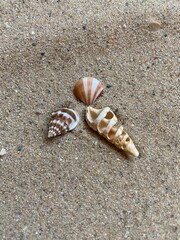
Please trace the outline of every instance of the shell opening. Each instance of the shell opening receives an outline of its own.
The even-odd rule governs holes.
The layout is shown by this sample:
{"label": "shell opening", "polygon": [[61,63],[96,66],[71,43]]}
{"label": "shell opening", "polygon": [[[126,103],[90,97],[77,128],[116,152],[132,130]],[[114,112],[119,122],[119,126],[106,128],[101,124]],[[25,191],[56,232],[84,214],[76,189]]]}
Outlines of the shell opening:
{"label": "shell opening", "polygon": [[107,127],[107,123],[105,121],[101,121],[98,125],[98,129],[100,130],[101,129],[102,130],[106,128]]}
{"label": "shell opening", "polygon": [[108,111],[105,117],[107,119],[112,119],[114,117],[113,113],[109,111],[109,113]]}
{"label": "shell opening", "polygon": [[131,140],[130,137],[127,137],[125,140],[124,144],[122,145],[122,149],[125,149],[130,141]]}
{"label": "shell opening", "polygon": [[111,128],[111,129],[108,134],[108,138],[110,139],[113,139],[116,133],[116,132],[115,128]]}
{"label": "shell opening", "polygon": [[120,144],[121,140],[119,137],[117,140],[116,138],[115,144],[118,145]]}
{"label": "shell opening", "polygon": [[94,109],[88,108],[87,113],[88,119],[89,117],[90,122],[94,122],[95,121],[97,117],[97,113],[94,111],[92,110]]}

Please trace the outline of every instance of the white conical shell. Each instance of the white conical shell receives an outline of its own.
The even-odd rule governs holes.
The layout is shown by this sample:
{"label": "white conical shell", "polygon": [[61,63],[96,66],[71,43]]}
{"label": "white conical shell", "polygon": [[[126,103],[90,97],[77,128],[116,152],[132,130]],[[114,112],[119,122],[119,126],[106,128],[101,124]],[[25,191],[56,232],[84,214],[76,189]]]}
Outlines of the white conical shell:
{"label": "white conical shell", "polygon": [[51,120],[49,124],[48,138],[50,138],[55,137],[59,135],[64,134],[68,131],[70,131],[74,129],[77,125],[79,121],[79,118],[77,114],[74,110],[66,108],[64,108],[56,112],[54,112],[52,113]]}
{"label": "white conical shell", "polygon": [[106,107],[102,109],[96,109],[91,107],[87,107],[86,114],[86,119],[89,126],[94,130],[104,137],[110,142],[116,146],[116,147],[121,149],[136,157],[140,154],[139,153],[131,139],[128,134],[124,131],[123,126],[121,126],[118,128],[114,126],[118,121],[117,118],[113,112],[109,107]]}

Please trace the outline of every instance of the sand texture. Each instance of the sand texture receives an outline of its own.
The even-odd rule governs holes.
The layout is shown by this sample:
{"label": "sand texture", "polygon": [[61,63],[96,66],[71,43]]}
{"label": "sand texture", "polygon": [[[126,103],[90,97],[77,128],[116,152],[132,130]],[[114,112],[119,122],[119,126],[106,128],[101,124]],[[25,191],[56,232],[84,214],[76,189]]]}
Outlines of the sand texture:
{"label": "sand texture", "polygon": [[[178,104],[180,89],[178,83],[180,75],[180,2],[176,0],[130,0],[100,0],[20,1],[1,1],[0,46],[0,150],[6,151],[0,158],[0,239],[8,240],[17,239],[104,240],[119,240],[123,239],[138,240],[177,240],[179,229],[179,195],[178,152],[179,148],[178,119],[180,113]],[[133,140],[140,153],[140,158],[130,159],[87,126],[84,117],[86,106],[75,99],[72,92],[75,81],[84,76],[93,76],[100,80],[106,88],[105,94],[95,102],[94,107],[111,107]],[[47,139],[48,124],[51,113],[63,107],[69,107],[77,111],[81,121],[75,130],[61,137],[51,140]]]}

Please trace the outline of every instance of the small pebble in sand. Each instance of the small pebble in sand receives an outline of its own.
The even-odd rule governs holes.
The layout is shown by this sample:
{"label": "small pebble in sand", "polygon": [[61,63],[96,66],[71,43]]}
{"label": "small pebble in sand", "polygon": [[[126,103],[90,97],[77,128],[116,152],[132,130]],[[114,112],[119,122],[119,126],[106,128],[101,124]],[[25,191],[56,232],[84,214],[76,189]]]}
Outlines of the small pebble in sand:
{"label": "small pebble in sand", "polygon": [[107,83],[106,86],[107,88],[111,88],[113,86],[111,84]]}
{"label": "small pebble in sand", "polygon": [[160,29],[161,27],[161,23],[160,23],[156,21],[153,21],[149,23],[148,26],[149,30],[152,31],[156,31]]}
{"label": "small pebble in sand", "polygon": [[6,154],[6,151],[3,147],[0,151],[0,156],[2,156]]}
{"label": "small pebble in sand", "polygon": [[18,153],[19,152],[22,151],[23,147],[23,145],[19,145],[17,148]]}
{"label": "small pebble in sand", "polygon": [[39,116],[40,115],[42,114],[41,111],[37,110],[34,112],[34,113]]}
{"label": "small pebble in sand", "polygon": [[36,34],[35,33],[34,29],[32,29],[31,32],[32,35]]}

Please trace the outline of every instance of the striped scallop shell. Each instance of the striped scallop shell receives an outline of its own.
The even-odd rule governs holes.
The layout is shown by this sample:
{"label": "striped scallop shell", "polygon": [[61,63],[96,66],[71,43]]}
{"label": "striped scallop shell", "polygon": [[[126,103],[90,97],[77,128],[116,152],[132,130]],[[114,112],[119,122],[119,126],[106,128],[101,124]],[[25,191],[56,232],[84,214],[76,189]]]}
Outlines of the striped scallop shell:
{"label": "striped scallop shell", "polygon": [[108,107],[106,107],[102,109],[97,109],[90,107],[88,107],[86,111],[86,119],[89,126],[94,130],[104,137],[118,148],[123,150],[135,157],[136,157],[140,154],[139,153],[130,137],[129,136],[125,131],[122,126],[117,127],[115,126],[118,121],[117,117],[115,115],[112,110]]}
{"label": "striped scallop shell", "polygon": [[102,93],[104,88],[103,87],[99,80],[95,79],[97,78],[89,77],[83,77],[85,78],[80,78],[76,83],[74,89],[74,93],[77,99],[81,100],[83,102],[88,105],[92,104]]}
{"label": "striped scallop shell", "polygon": [[54,112],[52,113],[51,120],[49,124],[48,138],[50,138],[58,136],[74,129],[77,125],[79,121],[79,118],[77,114],[74,110],[66,108],[64,108],[56,112]]}

